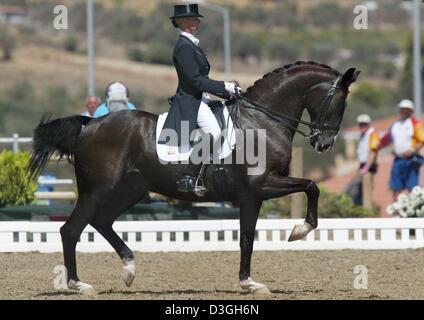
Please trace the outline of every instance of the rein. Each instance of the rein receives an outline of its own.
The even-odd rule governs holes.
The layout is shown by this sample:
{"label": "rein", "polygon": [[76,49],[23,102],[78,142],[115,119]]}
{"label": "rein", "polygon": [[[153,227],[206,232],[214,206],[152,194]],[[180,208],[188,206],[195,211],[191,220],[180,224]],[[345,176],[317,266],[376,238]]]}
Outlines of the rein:
{"label": "rein", "polygon": [[[265,114],[270,118],[278,122],[284,123],[286,125],[291,129],[297,132],[307,139],[311,139],[318,135],[322,134],[322,130],[338,130],[340,125],[335,126],[325,125],[325,121],[327,116],[329,107],[336,90],[336,89],[340,88],[337,84],[341,76],[338,76],[332,83],[330,88],[325,95],[321,101],[321,105],[319,111],[317,122],[310,122],[299,119],[294,118],[285,114],[278,114],[270,111],[261,105],[251,100],[246,97],[241,93],[236,97],[247,102],[251,106],[245,106],[245,108],[253,109],[261,112]],[[290,124],[289,121],[297,122],[297,124],[303,124],[309,127],[310,131],[309,134],[305,132]],[[305,94],[302,99],[304,101],[306,94],[315,87],[311,87]]]}

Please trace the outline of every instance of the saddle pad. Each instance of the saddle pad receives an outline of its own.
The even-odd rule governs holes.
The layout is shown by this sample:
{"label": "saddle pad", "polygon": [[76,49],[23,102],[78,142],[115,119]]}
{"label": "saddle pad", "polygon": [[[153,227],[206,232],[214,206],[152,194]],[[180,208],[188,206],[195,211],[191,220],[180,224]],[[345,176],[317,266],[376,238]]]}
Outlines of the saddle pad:
{"label": "saddle pad", "polygon": [[[168,146],[164,144],[159,144],[158,140],[164,124],[168,113],[164,113],[159,115],[157,123],[156,132],[156,149],[158,156],[161,161],[168,162],[185,162],[189,159],[192,149],[186,152],[180,152],[179,148],[177,147]],[[230,116],[227,108],[223,102],[223,114],[226,124],[227,131],[226,132],[227,134],[222,145],[220,154],[219,155],[219,159],[223,159],[229,156],[232,152],[235,146],[236,142],[236,136],[235,131],[233,126],[233,122]]]}

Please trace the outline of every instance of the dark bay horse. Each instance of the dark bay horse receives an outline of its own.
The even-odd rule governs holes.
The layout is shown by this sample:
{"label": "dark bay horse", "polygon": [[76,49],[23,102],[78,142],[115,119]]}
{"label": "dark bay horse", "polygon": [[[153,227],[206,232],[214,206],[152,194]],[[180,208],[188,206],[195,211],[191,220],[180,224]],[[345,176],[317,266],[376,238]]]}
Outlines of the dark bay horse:
{"label": "dark bay horse", "polygon": [[305,108],[309,112],[313,134],[308,138],[318,153],[331,149],[334,145],[345,110],[349,87],[360,73],[351,67],[343,74],[327,66],[313,62],[296,62],[273,71],[257,81],[238,99],[229,104],[230,114],[237,115],[235,121],[242,131],[249,129],[266,129],[266,161],[262,173],[258,175],[248,175],[248,164],[224,164],[231,192],[224,194],[215,189],[212,179],[214,164],[206,165],[205,184],[209,191],[201,198],[193,194],[177,192],[176,182],[181,176],[185,165],[160,163],[155,147],[157,115],[141,111],[121,111],[96,119],[80,116],[51,120],[43,118],[34,132],[34,142],[30,168],[32,176],[38,174],[55,150],[70,158],[74,164],[79,197],[74,210],[60,230],[63,246],[64,262],[67,269],[68,287],[87,294],[95,292],[91,285],[81,282],[77,275],[75,248],[84,227],[90,224],[110,243],[123,261],[123,280],[127,286],[131,286],[135,273],[134,254],[114,231],[112,225],[119,215],[134,205],[150,191],[165,195],[172,198],[190,201],[232,201],[240,203],[240,242],[241,256],[239,278],[241,287],[252,292],[269,292],[265,285],[255,282],[250,277],[250,266],[257,219],[262,201],[304,191],[309,199],[305,223],[294,227],[289,241],[301,239],[317,226],[318,221],[317,204],[320,190],[312,180],[288,177],[291,158],[292,141]]}

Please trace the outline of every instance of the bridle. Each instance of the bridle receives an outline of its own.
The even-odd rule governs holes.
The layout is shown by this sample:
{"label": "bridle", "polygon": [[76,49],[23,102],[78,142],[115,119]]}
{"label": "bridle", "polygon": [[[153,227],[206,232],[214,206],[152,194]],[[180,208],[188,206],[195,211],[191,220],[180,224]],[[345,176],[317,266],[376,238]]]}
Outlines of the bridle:
{"label": "bridle", "polygon": [[[337,85],[342,76],[339,76],[331,82],[331,86],[324,97],[321,100],[321,104],[319,109],[317,118],[315,122],[310,122],[299,119],[283,114],[278,114],[271,111],[259,104],[250,100],[241,93],[237,95],[237,98],[245,101],[250,105],[246,105],[245,108],[253,109],[262,112],[272,119],[279,122],[283,123],[291,129],[297,132],[307,139],[311,139],[323,133],[324,130],[339,130],[342,119],[342,117],[337,125],[334,126],[325,124],[327,118],[329,107],[337,89],[341,89],[341,87]],[[303,124],[309,127],[311,133],[307,133],[290,124],[290,120],[298,123],[296,124]],[[300,101],[305,105],[305,99],[308,93],[317,86],[323,84],[321,83],[309,88]]]}

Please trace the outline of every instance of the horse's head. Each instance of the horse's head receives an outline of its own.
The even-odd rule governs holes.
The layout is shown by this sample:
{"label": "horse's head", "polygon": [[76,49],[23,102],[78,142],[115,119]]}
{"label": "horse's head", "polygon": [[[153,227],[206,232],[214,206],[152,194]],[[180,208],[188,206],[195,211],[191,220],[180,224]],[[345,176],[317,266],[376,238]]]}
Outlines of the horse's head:
{"label": "horse's head", "polygon": [[311,121],[313,124],[313,131],[315,134],[310,140],[311,145],[320,153],[333,148],[335,144],[336,138],[340,128],[347,102],[346,102],[349,91],[349,87],[357,78],[360,72],[353,68],[349,68],[344,74],[339,76],[333,81],[320,83],[310,88],[304,96],[304,103],[310,115]]}

